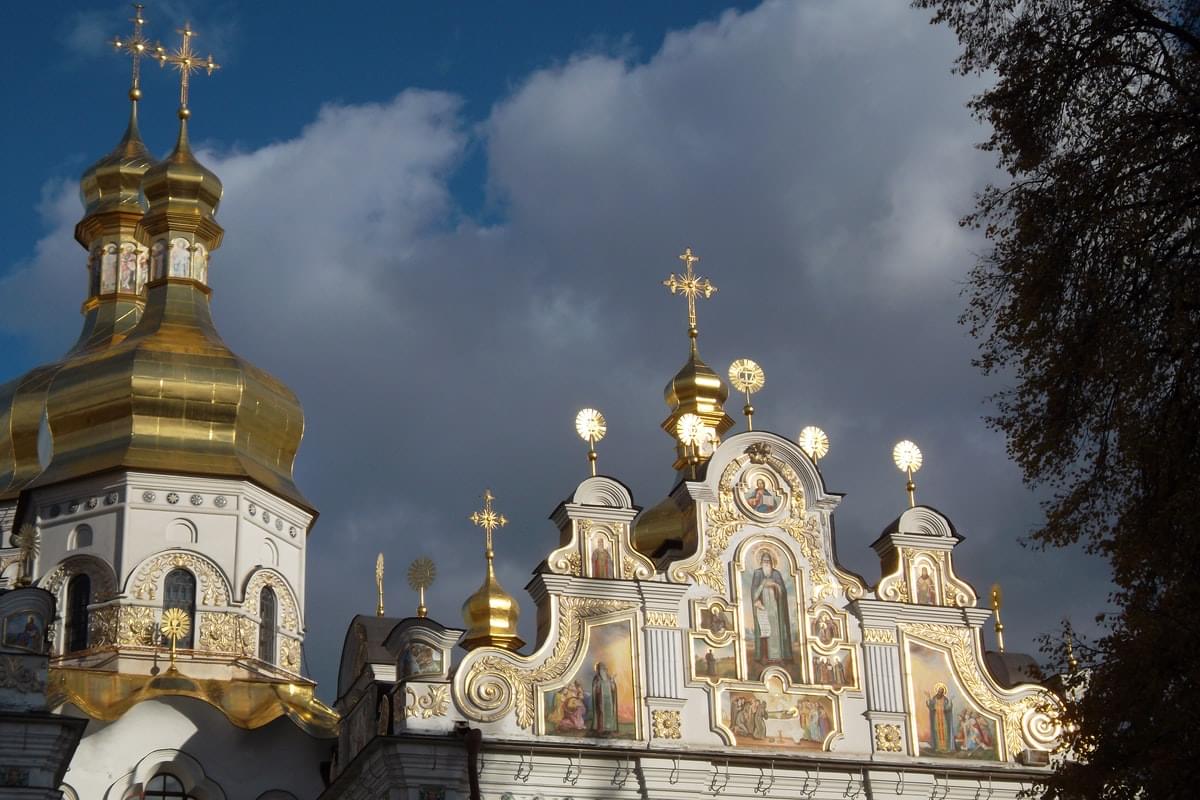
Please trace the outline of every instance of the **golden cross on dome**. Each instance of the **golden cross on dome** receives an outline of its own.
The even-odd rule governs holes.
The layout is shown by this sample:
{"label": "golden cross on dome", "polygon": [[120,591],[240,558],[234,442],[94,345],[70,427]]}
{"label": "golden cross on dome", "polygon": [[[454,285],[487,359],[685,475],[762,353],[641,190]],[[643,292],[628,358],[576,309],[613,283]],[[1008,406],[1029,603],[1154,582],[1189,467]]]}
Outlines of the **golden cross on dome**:
{"label": "golden cross on dome", "polygon": [[161,66],[172,65],[180,72],[180,115],[186,117],[188,109],[188,93],[191,73],[197,70],[205,70],[209,76],[220,67],[215,63],[211,54],[202,58],[191,49],[191,40],[196,34],[190,27],[190,23],[185,23],[184,28],[176,30],[182,37],[180,48],[175,53],[169,53],[160,45],[156,46],[154,55],[159,61]]}
{"label": "golden cross on dome", "polygon": [[130,93],[131,99],[136,100],[140,99],[140,67],[141,59],[150,49],[149,41],[143,36],[142,30],[145,20],[142,14],[144,5],[134,3],[135,17],[130,20],[134,25],[133,34],[127,38],[115,37],[110,42],[116,50],[126,52],[132,58],[132,77]]}
{"label": "golden cross on dome", "polygon": [[485,530],[486,536],[486,549],[488,557],[492,557],[493,545],[493,533],[496,528],[504,527],[507,523],[507,519],[501,514],[496,513],[493,508],[492,503],[495,498],[487,488],[483,495],[484,505],[483,509],[472,513],[469,518],[475,525]]}
{"label": "golden cross on dome", "polygon": [[673,294],[682,294],[686,297],[688,305],[689,333],[694,339],[697,330],[696,307],[696,299],[701,296],[706,299],[717,291],[717,287],[706,278],[698,277],[693,270],[693,264],[701,259],[694,255],[689,246],[678,258],[685,262],[686,270],[682,275],[671,274],[663,283]]}

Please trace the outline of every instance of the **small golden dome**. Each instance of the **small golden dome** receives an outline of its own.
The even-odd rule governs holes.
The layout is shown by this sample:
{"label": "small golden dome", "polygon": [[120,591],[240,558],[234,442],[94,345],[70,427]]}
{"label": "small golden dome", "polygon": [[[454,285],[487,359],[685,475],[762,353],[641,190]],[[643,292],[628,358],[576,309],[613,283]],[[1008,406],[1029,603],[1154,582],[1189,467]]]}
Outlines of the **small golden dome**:
{"label": "small golden dome", "polygon": [[[150,207],[142,220],[141,229],[148,240],[182,237],[192,246],[201,245],[208,252],[219,247],[224,231],[214,218],[222,196],[223,187],[216,175],[197,160],[191,150],[188,135],[188,118],[181,113],[178,138],[174,150],[163,160],[146,171],[141,188]],[[152,275],[152,280],[162,276]]]}
{"label": "small golden dome", "polygon": [[153,160],[140,136],[137,119],[137,104],[133,101],[128,125],[124,135],[114,150],[87,169],[81,179],[81,198],[85,206],[85,215],[75,228],[75,239],[88,250],[101,233],[118,234],[125,230],[130,236],[145,210],[145,205],[141,192],[142,179]]}
{"label": "small golden dome", "polygon": [[639,515],[634,523],[631,534],[631,540],[634,548],[648,557],[655,558],[669,550],[687,554],[694,551],[696,542],[696,530],[694,522],[694,515],[681,510],[673,497],[667,497],[658,504]]}
{"label": "small golden dome", "polygon": [[463,647],[469,650],[484,646],[498,647],[515,651],[520,649],[525,644],[517,634],[520,607],[515,599],[505,591],[496,578],[491,557],[487,560],[487,574],[481,587],[464,602],[463,617],[468,629],[461,643]]}
{"label": "small golden dome", "polygon": [[[661,427],[677,442],[677,456],[674,466],[677,471],[688,465],[688,456],[685,446],[676,438],[676,426],[680,417],[690,413],[699,416],[707,427],[713,429],[719,437],[735,425],[734,420],[724,411],[723,404],[728,398],[728,388],[717,373],[701,360],[697,352],[695,335],[691,340],[691,352],[686,363],[664,388],[664,398],[671,410]],[[699,453],[702,460],[708,456],[704,453]]]}

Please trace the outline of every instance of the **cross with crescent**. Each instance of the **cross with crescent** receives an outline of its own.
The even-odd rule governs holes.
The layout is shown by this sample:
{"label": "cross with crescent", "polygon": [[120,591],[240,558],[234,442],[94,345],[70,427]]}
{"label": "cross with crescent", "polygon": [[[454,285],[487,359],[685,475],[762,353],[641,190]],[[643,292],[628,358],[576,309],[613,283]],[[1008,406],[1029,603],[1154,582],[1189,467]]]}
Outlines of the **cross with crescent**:
{"label": "cross with crescent", "polygon": [[484,505],[483,509],[473,512],[468,518],[477,526],[485,530],[486,538],[486,554],[489,559],[493,556],[493,533],[497,528],[504,527],[507,523],[507,519],[502,515],[494,511],[492,504],[494,497],[488,488],[483,495]]}
{"label": "cross with crescent", "polygon": [[149,41],[143,36],[142,28],[145,22],[142,12],[145,7],[141,4],[134,4],[135,17],[129,20],[135,24],[132,35],[127,38],[115,37],[110,42],[116,50],[126,52],[132,58],[132,77],[130,93],[132,100],[140,99],[140,68],[141,58],[146,54],[150,47]]}
{"label": "cross with crescent", "polygon": [[180,115],[184,117],[188,116],[188,96],[191,73],[197,70],[205,70],[209,76],[220,67],[209,54],[205,59],[199,56],[191,49],[191,40],[196,34],[191,30],[189,22],[183,28],[178,30],[182,37],[180,48],[175,53],[169,53],[160,45],[156,45],[154,57],[158,59],[161,66],[172,65],[180,72]]}
{"label": "cross with crescent", "polygon": [[701,259],[694,255],[689,246],[678,258],[685,262],[686,270],[682,275],[671,274],[662,284],[669,289],[672,294],[682,294],[686,297],[688,305],[689,334],[694,338],[697,330],[696,307],[696,301],[697,297],[709,298],[717,291],[717,287],[706,278],[698,277],[693,270],[693,264]]}

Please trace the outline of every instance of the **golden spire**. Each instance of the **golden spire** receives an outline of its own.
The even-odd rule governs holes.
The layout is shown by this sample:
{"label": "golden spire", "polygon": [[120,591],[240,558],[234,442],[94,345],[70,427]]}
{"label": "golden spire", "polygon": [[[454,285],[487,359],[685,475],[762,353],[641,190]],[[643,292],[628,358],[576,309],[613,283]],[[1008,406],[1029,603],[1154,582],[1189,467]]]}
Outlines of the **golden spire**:
{"label": "golden spire", "polygon": [[375,579],[377,591],[377,616],[381,617],[385,616],[384,597],[384,585],[383,583],[385,566],[383,553],[381,551],[377,556],[375,567]]}
{"label": "golden spire", "polygon": [[464,603],[463,613],[468,629],[461,643],[463,647],[469,650],[482,646],[493,646],[517,651],[524,643],[517,634],[519,606],[515,599],[506,593],[495,576],[494,565],[493,534],[495,530],[507,525],[507,519],[493,508],[494,495],[486,489],[483,495],[484,504],[482,509],[472,513],[469,518],[472,523],[485,531],[486,576],[483,585]]}
{"label": "golden spire", "polygon": [[160,68],[169,64],[178,70],[180,77],[180,105],[178,113],[181,119],[186,119],[190,114],[188,99],[191,73],[204,69],[209,76],[221,66],[214,62],[212,55],[202,58],[191,49],[191,40],[196,34],[190,27],[190,23],[186,23],[182,29],[176,29],[182,38],[179,49],[170,54],[160,45],[156,45],[154,57],[160,61]]}
{"label": "golden spire", "polygon": [[1002,594],[1000,584],[994,583],[991,588],[990,593],[990,604],[995,616],[995,624],[994,628],[997,639],[998,650],[1002,653],[1005,651],[1005,647],[1003,635],[1004,627],[1002,623],[1000,614],[1002,602]]}
{"label": "golden spire", "polygon": [[407,576],[410,588],[419,593],[419,602],[417,610],[417,618],[424,618],[428,615],[425,603],[425,592],[433,583],[436,577],[436,568],[434,563],[431,559],[423,557],[415,560],[410,564]]}
{"label": "golden spire", "polygon": [[1074,637],[1073,630],[1069,620],[1064,619],[1064,638],[1069,674],[1075,674],[1078,670],[1079,664],[1074,652],[1074,647],[1073,643]]}
{"label": "golden spire", "polygon": [[600,411],[590,408],[586,408],[579,411],[576,418],[576,430],[581,439],[587,442],[589,446],[588,457],[593,478],[597,473],[597,453],[595,449],[595,444],[604,438],[607,429],[605,417]]}
{"label": "golden spire", "polygon": [[893,460],[898,469],[906,473],[907,477],[906,489],[911,507],[915,507],[915,490],[916,486],[913,480],[913,474],[919,470],[923,462],[923,456],[917,445],[909,440],[903,440],[895,445],[893,452]]}
{"label": "golden spire", "polygon": [[752,418],[754,411],[751,401],[751,395],[762,389],[765,384],[765,375],[761,367],[751,359],[740,359],[732,362],[728,373],[730,381],[734,387],[745,394],[746,402],[743,410],[746,417],[748,430],[753,430]]}
{"label": "golden spire", "polygon": [[687,301],[690,350],[688,361],[664,389],[664,397],[670,409],[669,417],[661,423],[663,430],[677,441],[674,468],[678,471],[693,463],[692,458],[701,459],[696,452],[689,453],[689,446],[680,441],[677,436],[679,419],[686,414],[696,414],[714,431],[713,444],[718,443],[720,436],[734,425],[733,419],[724,411],[723,404],[728,397],[728,389],[717,374],[698,357],[697,342],[696,299],[711,297],[718,289],[709,279],[695,275],[692,265],[700,259],[688,247],[679,257],[685,264],[685,271],[679,275],[673,273],[661,283],[674,294],[682,294]]}
{"label": "golden spire", "polygon": [[144,9],[143,4],[134,3],[135,17],[130,20],[134,25],[133,33],[128,37],[124,39],[118,36],[111,39],[111,44],[119,51],[123,51],[131,57],[132,67],[131,86],[129,92],[130,100],[134,103],[141,99],[140,80],[140,69],[142,57],[147,54],[150,48],[149,42],[143,35],[142,30],[145,20],[141,13]]}

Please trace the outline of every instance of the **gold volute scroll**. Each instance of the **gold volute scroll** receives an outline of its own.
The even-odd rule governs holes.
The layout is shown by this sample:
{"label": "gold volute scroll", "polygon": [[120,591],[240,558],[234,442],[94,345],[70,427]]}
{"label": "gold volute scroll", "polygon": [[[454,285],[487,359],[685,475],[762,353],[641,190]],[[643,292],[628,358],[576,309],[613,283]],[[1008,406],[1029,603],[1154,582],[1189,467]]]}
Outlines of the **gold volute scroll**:
{"label": "gold volute scroll", "polygon": [[494,568],[493,533],[507,524],[507,519],[493,508],[494,495],[486,489],[483,495],[484,507],[470,515],[471,522],[485,531],[485,544],[486,573],[483,585],[463,604],[463,615],[468,629],[460,645],[469,650],[486,646],[498,647],[515,651],[520,649],[524,643],[517,634],[519,606],[516,600],[504,590],[496,578]]}

